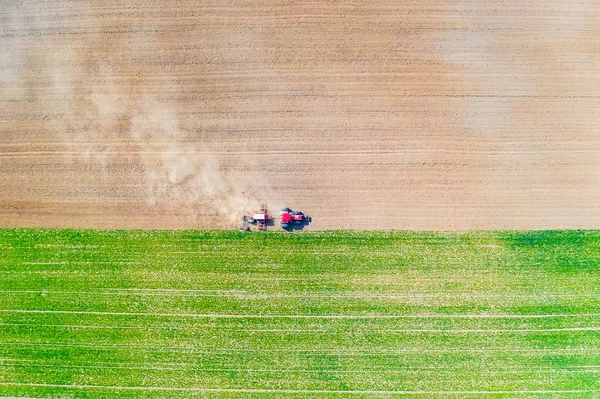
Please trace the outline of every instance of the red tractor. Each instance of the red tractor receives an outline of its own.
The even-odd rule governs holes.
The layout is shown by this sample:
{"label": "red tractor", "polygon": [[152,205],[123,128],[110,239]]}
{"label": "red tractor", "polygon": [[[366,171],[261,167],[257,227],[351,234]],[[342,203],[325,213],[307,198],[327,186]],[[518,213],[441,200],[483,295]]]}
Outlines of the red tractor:
{"label": "red tractor", "polygon": [[286,229],[294,225],[302,225],[311,220],[300,211],[294,211],[287,207],[285,208],[281,208],[281,220],[280,224],[282,228]]}

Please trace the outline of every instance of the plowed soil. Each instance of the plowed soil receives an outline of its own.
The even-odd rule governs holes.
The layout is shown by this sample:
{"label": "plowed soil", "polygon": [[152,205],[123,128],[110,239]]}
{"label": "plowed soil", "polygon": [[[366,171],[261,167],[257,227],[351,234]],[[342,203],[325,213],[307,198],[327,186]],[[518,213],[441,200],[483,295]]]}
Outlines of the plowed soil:
{"label": "plowed soil", "polygon": [[600,224],[600,7],[596,1],[474,1],[460,0],[394,1],[258,1],[254,2],[166,0],[119,1],[8,1],[0,4],[0,226],[30,226],[124,228],[232,228],[240,215],[265,202],[274,207],[286,205],[312,215],[312,229],[484,229],[597,228]]}

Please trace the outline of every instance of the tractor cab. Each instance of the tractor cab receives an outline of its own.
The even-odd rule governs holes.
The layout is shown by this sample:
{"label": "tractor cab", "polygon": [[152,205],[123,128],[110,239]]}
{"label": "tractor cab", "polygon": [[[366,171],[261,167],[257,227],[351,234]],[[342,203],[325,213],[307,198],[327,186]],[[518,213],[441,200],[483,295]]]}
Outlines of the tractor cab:
{"label": "tractor cab", "polygon": [[282,227],[286,227],[290,224],[292,220],[292,216],[291,214],[286,212],[281,215],[281,225]]}
{"label": "tractor cab", "polygon": [[292,211],[290,214],[292,222],[298,224],[303,223],[305,219],[305,215],[302,212],[298,211]]}

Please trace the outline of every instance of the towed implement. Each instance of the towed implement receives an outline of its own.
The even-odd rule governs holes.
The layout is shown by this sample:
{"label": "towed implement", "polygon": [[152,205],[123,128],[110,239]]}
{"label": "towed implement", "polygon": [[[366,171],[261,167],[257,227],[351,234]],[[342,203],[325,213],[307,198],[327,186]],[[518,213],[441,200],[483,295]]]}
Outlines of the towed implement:
{"label": "towed implement", "polygon": [[259,212],[254,214],[250,216],[243,216],[241,221],[240,230],[245,231],[250,230],[250,225],[256,225],[259,231],[266,231],[268,222],[273,219],[271,215],[268,214],[268,209],[266,204],[262,204],[260,207]]}

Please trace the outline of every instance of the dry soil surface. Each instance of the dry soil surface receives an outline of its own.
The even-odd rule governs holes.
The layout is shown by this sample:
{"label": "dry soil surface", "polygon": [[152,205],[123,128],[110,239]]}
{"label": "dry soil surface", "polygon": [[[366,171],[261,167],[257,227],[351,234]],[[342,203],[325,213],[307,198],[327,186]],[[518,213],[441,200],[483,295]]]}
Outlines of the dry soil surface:
{"label": "dry soil surface", "polygon": [[234,226],[239,216],[264,201],[273,207],[285,205],[303,210],[313,216],[311,228],[418,229],[477,229],[600,228],[600,4],[591,0],[526,0],[232,1],[222,0],[58,1],[0,1],[0,225],[119,228],[225,228]]}

